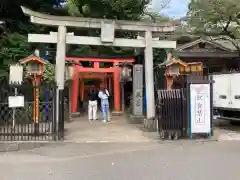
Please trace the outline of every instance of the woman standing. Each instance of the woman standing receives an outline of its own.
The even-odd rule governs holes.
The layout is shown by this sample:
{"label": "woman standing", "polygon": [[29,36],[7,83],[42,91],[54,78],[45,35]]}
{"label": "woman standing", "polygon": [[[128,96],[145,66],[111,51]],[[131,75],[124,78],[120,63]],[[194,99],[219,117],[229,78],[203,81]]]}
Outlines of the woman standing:
{"label": "woman standing", "polygon": [[110,120],[109,104],[109,96],[110,96],[108,91],[102,83],[100,86],[100,90],[98,96],[101,100],[101,107],[103,115],[104,120],[102,121],[105,122],[109,122]]}
{"label": "woman standing", "polygon": [[97,106],[98,108],[97,102],[98,98],[98,94],[95,87],[93,85],[92,87],[91,85],[90,90],[88,94],[89,99],[88,110],[88,116],[90,123],[91,121],[92,120],[97,120]]}

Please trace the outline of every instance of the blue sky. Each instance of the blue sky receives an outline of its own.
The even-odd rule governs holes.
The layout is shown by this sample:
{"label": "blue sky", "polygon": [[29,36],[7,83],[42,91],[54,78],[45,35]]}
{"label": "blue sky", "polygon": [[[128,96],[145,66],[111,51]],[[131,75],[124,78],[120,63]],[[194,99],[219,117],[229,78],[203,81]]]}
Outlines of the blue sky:
{"label": "blue sky", "polygon": [[[164,14],[165,14],[169,16],[178,18],[184,16],[187,12],[188,8],[188,4],[189,0],[171,0],[171,2],[168,6],[168,7],[159,13]],[[154,7],[156,11],[158,6],[158,5],[160,1],[161,0],[153,0],[153,7]]]}

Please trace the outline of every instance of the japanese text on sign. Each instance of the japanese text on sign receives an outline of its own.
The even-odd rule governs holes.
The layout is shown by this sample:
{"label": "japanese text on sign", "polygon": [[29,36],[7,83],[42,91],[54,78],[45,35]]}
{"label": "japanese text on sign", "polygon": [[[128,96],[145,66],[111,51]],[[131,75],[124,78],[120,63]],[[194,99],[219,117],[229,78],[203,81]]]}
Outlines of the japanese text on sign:
{"label": "japanese text on sign", "polygon": [[210,84],[190,84],[190,129],[191,133],[209,133],[211,130],[211,115],[210,96]]}
{"label": "japanese text on sign", "polygon": [[205,104],[205,100],[203,95],[201,94],[196,94],[195,104],[196,120],[195,118],[196,122],[195,123],[200,125],[201,124],[205,124],[205,118],[204,114]]}

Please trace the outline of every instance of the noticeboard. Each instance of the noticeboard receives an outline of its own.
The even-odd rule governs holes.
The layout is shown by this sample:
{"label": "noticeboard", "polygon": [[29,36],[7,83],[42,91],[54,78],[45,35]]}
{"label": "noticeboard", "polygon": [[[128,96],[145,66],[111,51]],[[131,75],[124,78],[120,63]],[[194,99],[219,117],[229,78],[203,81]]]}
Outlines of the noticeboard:
{"label": "noticeboard", "polygon": [[190,84],[190,132],[191,134],[200,133],[211,133],[211,113],[210,88],[210,84]]}

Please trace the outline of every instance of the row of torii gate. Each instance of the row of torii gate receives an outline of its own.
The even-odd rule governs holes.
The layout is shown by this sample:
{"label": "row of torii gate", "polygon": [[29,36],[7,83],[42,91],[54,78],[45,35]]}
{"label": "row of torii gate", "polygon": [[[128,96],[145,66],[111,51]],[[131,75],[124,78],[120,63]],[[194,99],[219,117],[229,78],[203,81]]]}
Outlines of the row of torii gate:
{"label": "row of torii gate", "polygon": [[[175,26],[180,23],[175,21],[164,23],[158,23],[135,21],[129,21],[105,19],[83,18],[66,16],[57,16],[49,15],[33,11],[22,6],[23,13],[29,16],[32,23],[50,26],[58,27],[58,32],[47,34],[28,34],[28,42],[43,43],[57,43],[56,60],[56,82],[58,86],[57,94],[59,98],[56,109],[58,116],[56,117],[58,122],[62,110],[59,106],[63,100],[64,78],[66,50],[66,44],[77,44],[86,45],[107,46],[128,47],[137,48],[144,48],[145,60],[144,66],[145,70],[146,107],[146,116],[148,120],[155,119],[155,108],[154,85],[153,62],[153,48],[158,48],[171,49],[176,48],[176,41],[158,40],[153,38],[154,33],[170,33],[175,31]],[[120,104],[116,103],[121,100],[118,94],[119,80],[119,68],[116,67],[104,69],[99,68],[99,61],[95,61],[95,68],[91,69],[92,72],[106,72],[113,73],[115,90],[115,110],[120,110]],[[89,28],[101,29],[101,33],[100,37],[76,36],[71,33],[67,33],[67,27]],[[131,31],[143,33],[146,35],[138,39],[115,38],[115,30],[124,31]],[[74,78],[76,79],[79,72],[89,72],[90,70],[77,66]],[[140,86],[133,90],[133,100],[135,95],[134,92],[142,92],[144,87]],[[76,99],[73,98],[73,110],[75,110]],[[76,83],[73,88],[76,92]],[[152,121],[144,121],[148,123]],[[116,60],[115,65],[118,63]]]}
{"label": "row of torii gate", "polygon": [[[69,61],[73,61],[76,64],[80,64],[80,62],[84,61],[88,61],[93,62],[93,67],[84,67],[80,65],[78,65],[74,66],[73,78],[72,89],[72,101],[71,109],[72,113],[76,113],[77,111],[77,104],[78,98],[79,96],[82,101],[84,98],[84,87],[85,85],[83,80],[94,79],[101,80],[102,83],[104,83],[108,90],[109,89],[111,93],[113,88],[114,106],[115,113],[120,113],[121,109],[120,90],[120,74],[121,70],[120,63],[132,63],[135,61],[134,58],[84,58],[70,57],[66,57],[65,60]],[[101,62],[110,63],[114,64],[113,65],[113,66],[109,68],[101,68],[100,65]],[[80,79],[81,81],[78,80]]]}

